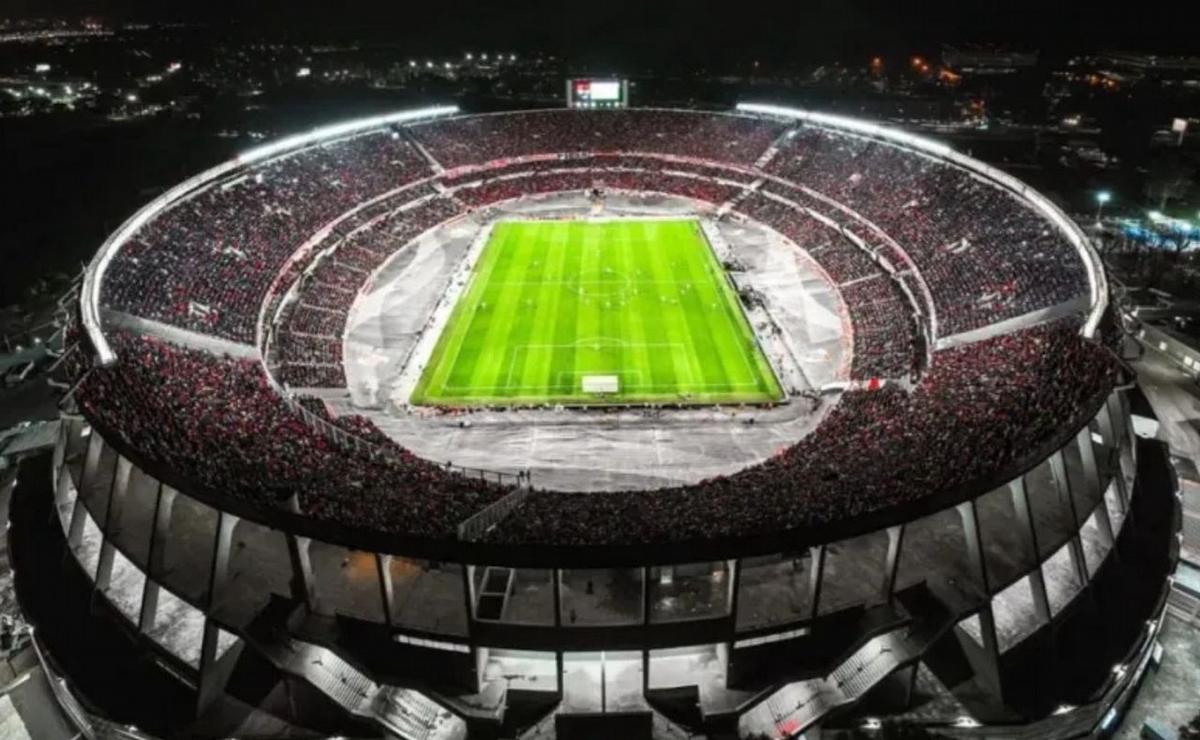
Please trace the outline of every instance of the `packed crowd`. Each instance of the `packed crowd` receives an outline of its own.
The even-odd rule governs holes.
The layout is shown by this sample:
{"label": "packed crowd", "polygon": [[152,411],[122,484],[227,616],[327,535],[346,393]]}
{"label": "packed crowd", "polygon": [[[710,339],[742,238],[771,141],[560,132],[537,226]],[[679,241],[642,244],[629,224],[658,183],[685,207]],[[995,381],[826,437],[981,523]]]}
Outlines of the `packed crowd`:
{"label": "packed crowd", "polygon": [[937,353],[932,368],[911,392],[893,384],[879,390],[847,392],[814,433],[762,464],[694,486],[610,495],[569,496],[549,491],[536,491],[489,533],[490,540],[510,543],[627,544],[756,535],[785,528],[810,527],[869,513],[990,479],[1020,465],[1057,435],[1083,422],[1082,414],[1114,385],[1118,367],[1108,351],[1078,336],[1076,323],[1063,321]]}
{"label": "packed crowd", "polygon": [[843,287],[842,295],[850,313],[853,330],[852,378],[862,380],[877,378],[904,378],[916,372],[920,359],[917,353],[917,325],[911,304],[890,277],[880,275]]}
{"label": "packed crowd", "polygon": [[350,308],[372,272],[397,250],[426,231],[460,214],[461,210],[454,201],[437,195],[392,213],[372,225],[344,236],[331,253],[323,257],[307,275],[299,278],[296,300],[285,306],[275,327],[270,355],[275,373],[282,382],[291,387],[345,387],[345,379],[342,351],[342,336]]}
{"label": "packed crowd", "polygon": [[562,109],[444,119],[411,126],[410,130],[438,162],[448,169],[497,159],[552,153],[595,152],[651,152],[751,165],[785,129],[785,125],[742,116],[653,109],[636,109],[593,111]]}
{"label": "packed crowd", "polygon": [[257,165],[233,180],[220,183],[178,203],[143,226],[115,256],[103,281],[101,299],[104,306],[244,343],[253,342],[260,305],[270,285],[294,251],[329,221],[374,197],[430,174],[427,164],[410,144],[386,130],[337,141]]}
{"label": "packed crowd", "polygon": [[[896,383],[874,391],[848,391],[814,432],[765,462],[735,474],[680,488],[583,496],[536,490],[488,536],[507,543],[626,544],[754,535],[784,527],[814,526],[868,513],[986,480],[1026,462],[1054,437],[1083,422],[1083,415],[1116,381],[1118,370],[1111,352],[1077,335],[1077,322],[1065,320],[937,353],[933,365],[911,391]],[[458,523],[505,494],[505,489],[450,473],[401,449],[361,416],[333,418],[315,398],[304,406],[371,445],[340,447],[291,410],[270,387],[259,363],[185,349],[127,332],[110,334],[122,359],[116,366],[92,371],[77,393],[81,407],[106,430],[116,430],[142,458],[211,494],[232,496],[265,510],[296,493],[304,514],[358,528],[410,536],[451,537]]]}
{"label": "packed crowd", "polygon": [[454,192],[455,197],[470,207],[477,208],[521,197],[538,195],[555,192],[582,191],[590,190],[598,185],[593,173],[586,171],[571,171],[561,172],[549,171],[509,178],[487,180],[475,186],[462,188]]}
{"label": "packed crowd", "polygon": [[[149,463],[170,470],[181,480],[213,496],[231,496],[262,509],[280,508],[292,494],[298,494],[301,511],[313,518],[424,537],[452,537],[459,522],[506,493],[505,489],[448,473],[439,466],[416,457],[375,432],[376,447],[360,449],[338,446],[292,411],[269,385],[260,363],[180,347],[127,332],[108,333],[121,359],[114,367],[94,370],[81,385],[77,398],[84,411],[105,429],[114,430]],[[357,435],[368,434],[359,421],[344,422]]]}
{"label": "packed crowd", "polygon": [[503,174],[480,180],[477,174],[472,182],[454,191],[454,196],[475,208],[524,196],[556,192],[603,190],[613,189],[640,192],[658,192],[682,196],[718,205],[738,195],[742,188],[702,178],[660,171],[642,171],[626,169],[598,169],[576,168],[576,160],[545,160],[535,163],[524,163],[515,173],[505,168]]}
{"label": "packed crowd", "polygon": [[689,174],[712,180],[722,180],[747,185],[757,179],[756,175],[744,170],[691,161],[678,161],[650,155],[628,155],[615,153],[611,154],[583,154],[548,156],[543,155],[537,159],[521,161],[500,161],[482,169],[473,169],[450,173],[440,179],[441,183],[450,188],[512,174],[543,171],[550,169],[612,170],[617,169],[635,170],[640,172],[670,175]]}
{"label": "packed crowd", "polygon": [[778,231],[811,255],[838,286],[849,313],[853,329],[852,378],[860,380],[907,377],[916,370],[918,363],[915,344],[916,320],[913,307],[881,266],[862,249],[832,228],[788,204],[757,194],[740,202],[737,207],[739,212]]}
{"label": "packed crowd", "polygon": [[[941,335],[951,335],[1069,301],[1087,292],[1086,271],[1078,253],[1049,222],[1020,199],[956,167],[893,146],[817,128],[807,128],[790,138],[767,167],[772,173],[807,186],[853,208],[894,238],[910,255],[933,294]],[[768,188],[791,198],[797,191],[774,182]]]}

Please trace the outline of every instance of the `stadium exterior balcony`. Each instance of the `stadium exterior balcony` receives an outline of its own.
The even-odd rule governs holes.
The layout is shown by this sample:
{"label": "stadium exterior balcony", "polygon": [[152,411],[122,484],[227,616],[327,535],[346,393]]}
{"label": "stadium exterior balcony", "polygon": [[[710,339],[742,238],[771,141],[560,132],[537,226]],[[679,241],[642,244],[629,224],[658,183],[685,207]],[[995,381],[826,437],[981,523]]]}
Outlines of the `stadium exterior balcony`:
{"label": "stadium exterior balcony", "polygon": [[[512,568],[504,553],[463,544],[433,560],[401,551],[373,552],[305,535],[219,509],[170,486],[126,456],[82,417],[65,415],[52,461],[55,525],[75,563],[126,628],[145,638],[196,685],[201,706],[220,692],[226,652],[242,643],[284,664],[265,634],[290,630],[295,644],[341,656],[374,685],[460,685],[465,695],[484,681],[477,661],[521,651],[556,655],[560,694],[563,651],[633,651],[640,654],[646,678],[673,651],[720,645],[729,686],[739,686],[759,699],[712,701],[705,712],[761,722],[770,690],[789,676],[807,675],[793,691],[809,690],[813,680],[839,681],[873,645],[888,644],[895,664],[859,687],[841,689],[851,704],[888,676],[914,669],[935,642],[955,635],[980,685],[1002,701],[1029,701],[1016,675],[1064,621],[1077,619],[1078,604],[1095,579],[1108,578],[1118,560],[1137,558],[1138,547],[1127,542],[1150,517],[1132,511],[1163,492],[1139,489],[1139,455],[1125,391],[1107,397],[1091,420],[1021,476],[956,505],[851,538],[798,541],[785,551],[732,557],[650,562],[622,568],[557,563],[552,548],[540,560]],[[1128,694],[1123,671],[1100,693],[1111,701]],[[1143,669],[1150,642],[1138,639],[1127,671]],[[433,692],[439,702],[454,709],[455,697]],[[826,710],[805,719],[820,722]]]}

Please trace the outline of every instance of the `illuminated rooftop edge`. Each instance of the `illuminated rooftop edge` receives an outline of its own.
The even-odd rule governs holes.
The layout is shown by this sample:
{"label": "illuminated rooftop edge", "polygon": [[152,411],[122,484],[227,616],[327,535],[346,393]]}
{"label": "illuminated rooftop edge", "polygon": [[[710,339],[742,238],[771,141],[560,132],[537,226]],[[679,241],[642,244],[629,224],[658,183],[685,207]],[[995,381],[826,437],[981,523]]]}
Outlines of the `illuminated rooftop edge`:
{"label": "illuminated rooftop edge", "polygon": [[314,143],[391,124],[432,117],[450,115],[458,112],[457,106],[433,106],[355,119],[317,128],[305,133],[289,136],[271,143],[246,151],[171,188],[141,208],[108,237],[90,263],[85,273],[80,296],[82,323],[102,365],[108,365],[116,361],[116,355],[101,331],[99,316],[99,295],[101,282],[111,260],[123,245],[146,223],[187,194],[238,169],[288,151],[299,149]]}
{"label": "illuminated rooftop edge", "polygon": [[1108,296],[1107,281],[1101,261],[1081,228],[1043,195],[1020,180],[1000,170],[959,152],[941,142],[861,119],[778,105],[757,103],[738,103],[737,111],[790,118],[895,142],[912,149],[932,155],[976,173],[1017,194],[1049,220],[1064,234],[1080,254],[1088,275],[1090,294],[1090,311],[1081,333],[1086,337],[1092,337],[1107,306]]}

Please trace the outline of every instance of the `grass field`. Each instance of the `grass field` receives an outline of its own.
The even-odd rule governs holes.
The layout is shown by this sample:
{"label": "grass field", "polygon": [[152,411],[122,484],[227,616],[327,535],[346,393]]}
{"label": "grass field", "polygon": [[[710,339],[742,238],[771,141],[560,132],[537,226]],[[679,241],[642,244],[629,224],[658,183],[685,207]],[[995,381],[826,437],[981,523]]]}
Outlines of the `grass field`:
{"label": "grass field", "polygon": [[[514,221],[496,224],[411,396],[413,404],[462,406],[554,404],[589,405],[660,403],[704,404],[769,402],[782,399],[782,391],[739,305],[738,298],[695,220],[590,222]],[[584,392],[583,378],[596,375],[617,377],[620,390],[605,394]]]}

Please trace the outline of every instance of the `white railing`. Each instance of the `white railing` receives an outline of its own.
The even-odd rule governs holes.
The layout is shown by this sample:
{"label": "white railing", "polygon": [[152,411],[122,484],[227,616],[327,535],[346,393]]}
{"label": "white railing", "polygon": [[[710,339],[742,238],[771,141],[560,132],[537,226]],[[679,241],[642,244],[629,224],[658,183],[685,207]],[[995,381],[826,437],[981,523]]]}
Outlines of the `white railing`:
{"label": "white railing", "polygon": [[521,486],[497,501],[460,523],[458,527],[458,536],[461,541],[478,541],[489,531],[497,525],[524,501],[532,491],[528,486]]}
{"label": "white railing", "polygon": [[1091,308],[1082,333],[1089,338],[1094,335],[1107,304],[1108,296],[1107,279],[1099,256],[1080,227],[1044,196],[1018,179],[1000,170],[959,152],[944,143],[865,120],[772,104],[740,103],[736,106],[739,111],[799,120],[830,128],[843,130],[895,143],[954,164],[978,175],[1016,194],[1057,227],[1079,253],[1088,275]]}

